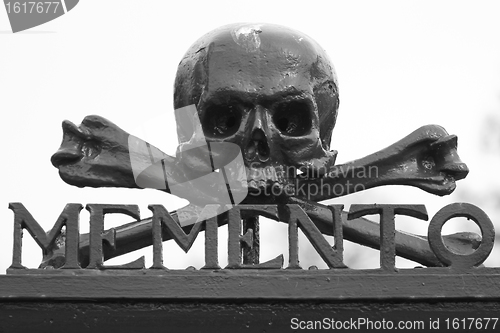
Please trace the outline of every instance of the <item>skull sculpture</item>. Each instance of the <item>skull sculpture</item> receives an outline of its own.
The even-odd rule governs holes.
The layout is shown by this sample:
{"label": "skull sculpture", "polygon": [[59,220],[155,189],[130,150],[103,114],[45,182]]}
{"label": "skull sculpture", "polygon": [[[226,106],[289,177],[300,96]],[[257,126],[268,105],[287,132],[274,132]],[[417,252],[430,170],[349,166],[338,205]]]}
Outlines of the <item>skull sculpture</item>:
{"label": "skull sculpture", "polygon": [[[309,37],[290,29],[274,25],[232,24],[212,31],[193,44],[179,64],[175,85],[174,102],[180,144],[175,158],[168,156],[139,138],[130,135],[109,121],[99,116],[87,116],[79,127],[66,120],[63,124],[63,141],[60,148],[52,157],[52,162],[67,183],[78,186],[139,188],[131,160],[147,165],[158,159],[151,167],[162,172],[147,174],[155,188],[172,193],[170,186],[157,187],[157,183],[165,183],[165,177],[183,185],[183,191],[175,194],[189,200],[190,220],[197,222],[200,204],[218,203],[214,185],[204,188],[190,187],[186,181],[212,171],[224,165],[223,158],[232,158],[232,153],[209,150],[212,143],[230,143],[243,153],[247,176],[249,194],[243,203],[290,203],[300,205],[323,233],[332,234],[331,210],[317,202],[378,186],[393,185],[410,185],[437,195],[448,195],[455,189],[455,182],[466,177],[468,169],[457,154],[457,136],[448,134],[441,126],[429,125],[421,127],[390,146],[360,159],[340,165],[334,165],[337,152],[328,150],[339,104],[336,78],[333,68],[321,47]],[[108,254],[108,258],[151,244],[150,220],[129,223],[116,231],[117,243],[121,245]],[[396,231],[397,254],[426,265],[439,265],[425,238]],[[344,237],[354,242],[378,248],[378,225],[362,218],[353,223],[343,219]],[[323,190],[315,193],[307,191],[294,193],[287,190],[299,168],[305,175],[297,180],[297,188],[313,186]],[[188,126],[181,119],[197,112],[202,126]],[[45,265],[50,265],[65,253],[62,248],[44,258]],[[363,171],[375,167],[377,171],[377,177],[365,177]],[[147,149],[134,152],[130,142]],[[192,151],[204,153],[203,159],[192,155]],[[470,247],[471,243],[458,236],[462,243]],[[84,244],[80,244],[82,253],[86,253]],[[208,164],[206,146],[210,155]]]}
{"label": "skull sculpture", "polygon": [[[193,44],[179,64],[175,82],[174,105],[176,110],[192,104],[196,105],[207,142],[229,142],[237,144],[241,148],[247,170],[249,193],[266,193],[271,186],[278,187],[278,191],[273,190],[274,196],[295,178],[298,169],[307,174],[321,175],[335,163],[336,151],[328,151],[339,104],[337,82],[334,70],[324,50],[310,37],[291,29],[275,25],[230,24],[210,32]],[[184,128],[178,125],[178,134],[181,142],[188,146],[195,145],[204,138],[190,128]],[[187,160],[188,169],[204,168]],[[177,124],[184,123],[177,118]]]}

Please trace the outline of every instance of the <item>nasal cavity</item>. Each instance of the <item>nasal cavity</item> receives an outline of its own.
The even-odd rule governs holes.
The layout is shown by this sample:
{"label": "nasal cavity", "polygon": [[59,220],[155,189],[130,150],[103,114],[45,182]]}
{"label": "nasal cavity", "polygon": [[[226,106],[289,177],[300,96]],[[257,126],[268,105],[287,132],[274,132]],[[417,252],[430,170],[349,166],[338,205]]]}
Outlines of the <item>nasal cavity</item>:
{"label": "nasal cavity", "polygon": [[262,129],[258,128],[252,132],[251,139],[247,147],[246,152],[246,156],[248,160],[254,160],[257,158],[260,162],[264,162],[268,160],[270,155],[270,150],[266,136]]}

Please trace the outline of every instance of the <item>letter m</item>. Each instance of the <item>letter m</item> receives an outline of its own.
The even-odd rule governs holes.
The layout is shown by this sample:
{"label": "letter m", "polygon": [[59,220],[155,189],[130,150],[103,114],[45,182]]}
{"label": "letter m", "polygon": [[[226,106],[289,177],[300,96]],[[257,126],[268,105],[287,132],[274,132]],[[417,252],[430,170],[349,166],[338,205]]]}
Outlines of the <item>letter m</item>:
{"label": "letter m", "polygon": [[62,268],[71,268],[75,269],[80,268],[78,259],[79,239],[79,214],[83,207],[81,204],[67,204],[54,225],[50,232],[46,233],[22,203],[10,203],[9,207],[14,213],[14,229],[13,252],[13,260],[10,269],[18,269],[27,268],[22,265],[22,245],[23,229],[27,229],[31,236],[42,250],[44,256],[50,253],[54,250],[56,240],[61,234],[62,227],[66,225],[65,246],[65,264]]}

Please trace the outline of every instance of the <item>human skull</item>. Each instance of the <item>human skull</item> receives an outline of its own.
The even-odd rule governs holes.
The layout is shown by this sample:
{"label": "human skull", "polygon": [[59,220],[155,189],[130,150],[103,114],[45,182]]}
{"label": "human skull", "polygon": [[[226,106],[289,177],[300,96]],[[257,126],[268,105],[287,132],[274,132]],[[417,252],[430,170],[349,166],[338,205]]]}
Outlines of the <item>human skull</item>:
{"label": "human skull", "polygon": [[[231,24],[211,31],[192,45],[179,64],[175,81],[174,108],[178,109],[195,104],[207,142],[229,142],[237,144],[241,149],[247,170],[249,192],[261,192],[272,187],[284,188],[297,174],[297,170],[310,175],[321,176],[335,161],[336,151],[330,151],[331,134],[335,124],[339,102],[336,76],[332,65],[324,50],[307,35],[285,27],[266,24]],[[177,125],[180,143],[200,140],[195,130]],[[188,165],[194,169],[198,166]]]}

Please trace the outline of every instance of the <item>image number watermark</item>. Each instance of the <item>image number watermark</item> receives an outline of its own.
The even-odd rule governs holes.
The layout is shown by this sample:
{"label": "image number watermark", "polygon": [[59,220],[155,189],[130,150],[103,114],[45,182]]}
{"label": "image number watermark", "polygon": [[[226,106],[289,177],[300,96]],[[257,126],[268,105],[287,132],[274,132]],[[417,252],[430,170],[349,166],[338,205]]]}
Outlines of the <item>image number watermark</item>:
{"label": "image number watermark", "polygon": [[39,1],[11,0],[4,0],[5,7],[10,23],[12,30],[14,33],[35,27],[55,19],[65,14],[75,7],[80,0]]}
{"label": "image number watermark", "polygon": [[52,6],[53,8],[52,13],[57,14],[57,9],[59,8],[60,2],[55,1],[53,2],[17,2],[19,1],[14,2],[6,1],[5,4],[8,14],[14,13],[17,14],[33,14],[37,13],[40,14],[44,13],[48,14]]}

